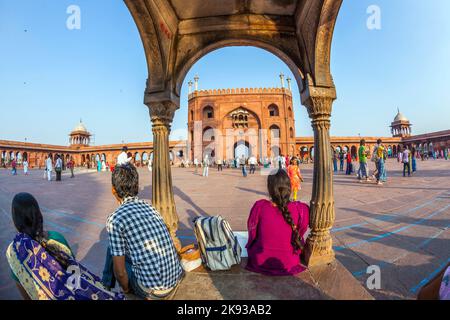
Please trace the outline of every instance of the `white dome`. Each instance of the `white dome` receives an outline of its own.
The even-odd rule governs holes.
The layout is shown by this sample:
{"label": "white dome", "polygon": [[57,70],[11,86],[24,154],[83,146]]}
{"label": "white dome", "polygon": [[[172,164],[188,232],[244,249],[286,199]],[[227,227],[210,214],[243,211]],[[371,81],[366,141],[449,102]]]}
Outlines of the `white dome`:
{"label": "white dome", "polygon": [[409,122],[409,121],[399,110],[398,113],[395,118],[394,121],[394,122],[401,121],[405,121]]}
{"label": "white dome", "polygon": [[86,128],[82,122],[80,120],[80,122],[73,130],[73,132],[86,132],[86,133],[88,132]]}

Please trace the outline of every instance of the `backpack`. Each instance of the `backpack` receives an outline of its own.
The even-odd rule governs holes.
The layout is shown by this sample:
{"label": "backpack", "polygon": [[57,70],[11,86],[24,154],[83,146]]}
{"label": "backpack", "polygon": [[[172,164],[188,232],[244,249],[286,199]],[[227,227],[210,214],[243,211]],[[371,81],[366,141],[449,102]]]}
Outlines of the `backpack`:
{"label": "backpack", "polygon": [[229,270],[233,264],[240,264],[241,260],[241,248],[237,240],[237,238],[233,233],[229,223],[220,216],[215,216],[211,217],[198,217],[194,219],[194,229],[201,255],[202,261],[211,271],[225,270]]}

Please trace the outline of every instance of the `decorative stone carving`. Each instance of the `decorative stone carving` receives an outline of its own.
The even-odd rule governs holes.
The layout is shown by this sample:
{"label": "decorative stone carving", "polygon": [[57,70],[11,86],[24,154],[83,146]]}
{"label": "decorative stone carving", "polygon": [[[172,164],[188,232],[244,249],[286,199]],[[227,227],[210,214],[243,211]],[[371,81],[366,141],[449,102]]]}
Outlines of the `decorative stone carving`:
{"label": "decorative stone carving", "polygon": [[164,101],[160,102],[154,102],[148,105],[152,124],[154,151],[152,177],[152,205],[156,208],[163,218],[168,228],[177,250],[181,249],[181,244],[176,236],[176,232],[178,227],[178,220],[173,193],[170,161],[169,152],[169,138],[171,125],[177,105],[171,101]]}
{"label": "decorative stone carving", "polygon": [[314,133],[314,173],[312,195],[310,203],[310,224],[311,232],[307,240],[307,245],[305,249],[305,256],[308,266],[330,263],[334,260],[334,253],[332,247],[332,239],[330,234],[335,218],[333,187],[332,157],[331,152],[330,135],[329,131],[332,106],[335,95],[329,90],[316,92],[313,87],[309,92],[315,94],[310,96],[303,102],[307,107]]}

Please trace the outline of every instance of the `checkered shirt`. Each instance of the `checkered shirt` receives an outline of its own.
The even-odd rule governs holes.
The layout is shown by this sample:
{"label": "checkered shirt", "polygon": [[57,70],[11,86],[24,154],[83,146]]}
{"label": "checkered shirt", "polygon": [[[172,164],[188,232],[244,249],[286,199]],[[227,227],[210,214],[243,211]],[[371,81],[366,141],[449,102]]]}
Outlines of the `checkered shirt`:
{"label": "checkered shirt", "polygon": [[169,232],[160,214],[150,205],[146,202],[135,197],[130,197],[125,199],[117,210],[109,216],[107,220],[106,227],[109,237],[109,244],[112,256],[126,256],[130,258],[132,262],[132,269],[139,283],[146,288],[156,290],[166,290],[174,287],[182,276],[183,270]]}

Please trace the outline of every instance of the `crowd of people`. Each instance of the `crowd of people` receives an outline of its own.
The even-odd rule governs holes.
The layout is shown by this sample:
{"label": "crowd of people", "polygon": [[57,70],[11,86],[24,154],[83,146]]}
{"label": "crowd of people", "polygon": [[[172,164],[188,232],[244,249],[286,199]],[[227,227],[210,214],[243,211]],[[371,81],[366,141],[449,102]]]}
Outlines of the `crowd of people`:
{"label": "crowd of people", "polygon": [[[344,172],[344,164],[346,164],[345,175],[351,175],[355,173],[354,162],[358,163],[359,167],[356,171],[356,176],[360,182],[369,182],[373,179],[379,186],[388,181],[387,180],[387,176],[386,161],[389,156],[386,146],[383,144],[381,139],[378,139],[376,144],[371,151],[367,145],[365,140],[361,139],[359,148],[357,150],[357,154],[353,156],[350,152],[343,150],[334,151],[332,159],[334,172],[337,173],[338,171]],[[397,161],[402,164],[403,176],[412,176],[417,170],[417,158],[419,157],[424,161],[426,158],[423,153],[413,148],[411,150],[409,146],[405,146],[397,151]],[[370,174],[369,161],[373,163],[373,169],[372,174]],[[443,153],[443,159],[445,159],[444,152]],[[338,162],[339,164],[339,171],[338,169]]]}
{"label": "crowd of people", "polygon": [[75,163],[73,157],[71,157],[67,162],[65,165],[60,155],[56,155],[56,159],[55,161],[50,153],[45,161],[44,174],[44,179],[47,179],[48,181],[52,181],[53,171],[55,172],[55,180],[58,181],[62,181],[62,173],[65,168],[69,169],[71,173],[70,179],[71,178],[75,178],[74,173]]}
{"label": "crowd of people", "polygon": [[[17,232],[6,253],[12,277],[24,299],[123,300],[126,294],[133,294],[145,300],[169,299],[173,297],[185,275],[179,254],[161,215],[152,205],[139,198],[139,173],[124,149],[111,176],[112,195],[117,201],[117,209],[107,217],[105,223],[108,236],[108,245],[105,255],[102,277],[95,275],[76,259],[70,245],[63,235],[55,231],[44,231],[44,220],[37,201],[30,193],[19,193],[13,198],[11,214]],[[303,179],[299,167],[300,160],[295,157],[277,157],[276,166],[267,177],[268,198],[256,201],[250,211],[247,223],[248,239],[246,246],[248,254],[246,270],[270,276],[296,275],[306,269],[301,260],[306,242],[304,238],[309,226],[309,205],[297,200]],[[423,287],[418,298],[429,299],[450,298],[448,287],[449,265],[442,272]],[[361,179],[368,179],[367,160],[371,155],[363,139],[358,151],[360,166],[358,174]],[[376,166],[378,182],[383,180],[383,162],[386,156],[383,144],[379,141],[372,154]],[[414,153],[405,148],[401,156],[406,171]],[[255,171],[258,160],[250,158],[239,163],[243,165],[249,164],[251,172]],[[202,161],[204,173],[208,174],[209,160],[207,156]],[[52,169],[53,163],[50,156],[47,160],[47,169]],[[61,167],[62,161],[57,157],[54,168]],[[74,274],[79,276],[72,282]]]}
{"label": "crowd of people", "polygon": [[[12,201],[12,217],[17,233],[6,254],[11,270],[11,276],[15,281],[20,292],[25,299],[124,299],[124,294],[131,293],[143,299],[154,300],[167,299],[173,296],[185,273],[183,269],[173,241],[161,216],[150,204],[138,198],[139,186],[139,176],[135,167],[127,161],[117,165],[112,175],[112,194],[117,201],[118,207],[105,221],[108,234],[108,246],[105,256],[104,270],[101,279],[77,261],[70,245],[63,235],[55,231],[45,231],[43,217],[36,199],[30,193],[18,193]],[[306,269],[299,261],[305,242],[303,237],[308,228],[309,216],[309,207],[304,203],[296,201],[301,177],[298,167],[298,161],[292,158],[288,170],[278,169],[268,177],[268,190],[271,200],[258,200],[252,208],[248,220],[249,237],[247,247],[249,256],[247,270],[268,275],[294,275]],[[72,268],[78,268],[84,276],[79,279],[82,283],[77,286],[66,285]],[[119,286],[120,291],[115,290],[117,282]],[[30,269],[30,262],[35,267]]]}

